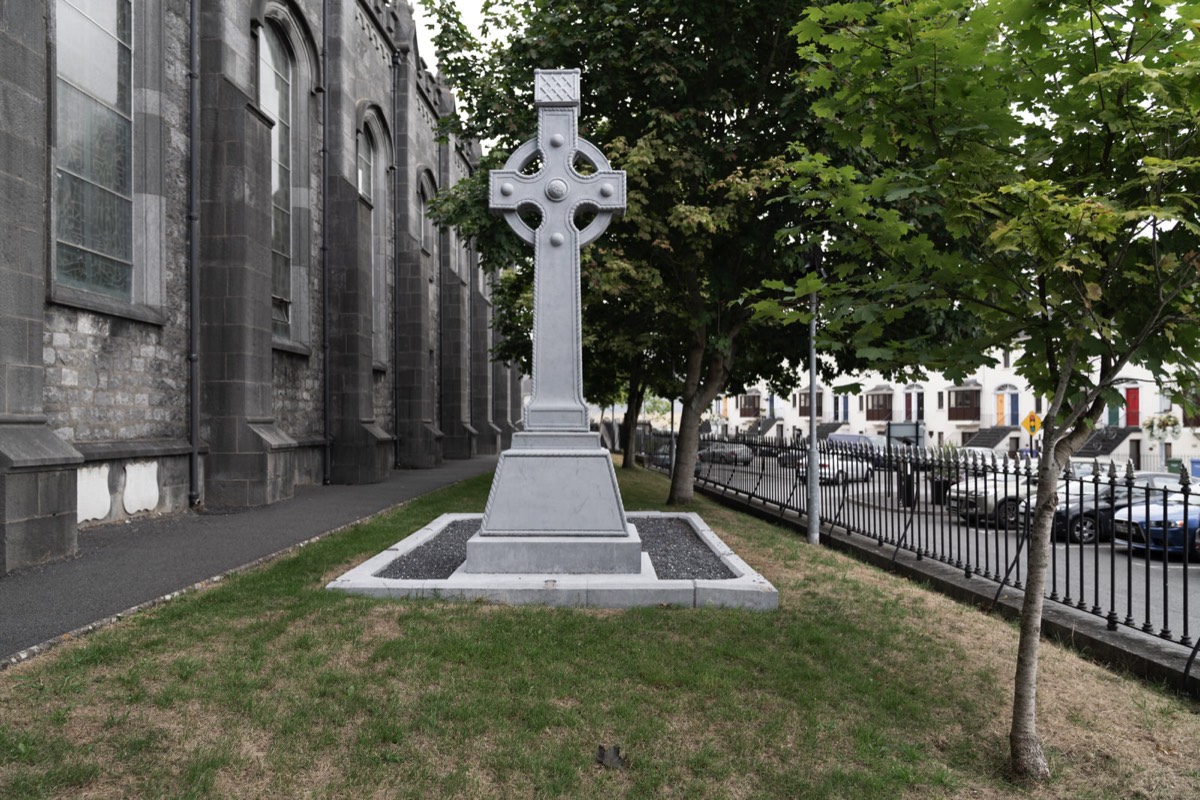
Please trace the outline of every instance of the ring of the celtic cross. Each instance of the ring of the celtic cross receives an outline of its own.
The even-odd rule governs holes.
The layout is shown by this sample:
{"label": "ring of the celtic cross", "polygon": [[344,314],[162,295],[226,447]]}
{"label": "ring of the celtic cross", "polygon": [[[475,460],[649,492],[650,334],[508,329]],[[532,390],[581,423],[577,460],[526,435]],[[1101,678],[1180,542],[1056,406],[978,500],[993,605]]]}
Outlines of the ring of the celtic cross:
{"label": "ring of the celtic cross", "polygon": [[[504,165],[504,171],[519,173],[535,161],[539,154],[537,139],[531,139],[526,141],[511,154]],[[587,226],[579,231],[578,246],[586,245],[597,239],[607,227],[615,213],[610,210],[596,209],[595,216]],[[576,151],[599,172],[611,171],[611,166],[601,150],[588,140],[578,139]],[[535,231],[520,216],[518,210],[512,209],[503,211],[503,217],[514,232],[527,244],[535,244]],[[569,186],[561,178],[549,181],[544,191],[549,201],[560,202],[570,195]],[[601,187],[601,194],[607,197],[611,191],[606,184]],[[502,194],[510,195],[512,190],[506,191],[501,187]],[[530,205],[539,206],[531,201]],[[586,202],[579,205],[586,206]]]}

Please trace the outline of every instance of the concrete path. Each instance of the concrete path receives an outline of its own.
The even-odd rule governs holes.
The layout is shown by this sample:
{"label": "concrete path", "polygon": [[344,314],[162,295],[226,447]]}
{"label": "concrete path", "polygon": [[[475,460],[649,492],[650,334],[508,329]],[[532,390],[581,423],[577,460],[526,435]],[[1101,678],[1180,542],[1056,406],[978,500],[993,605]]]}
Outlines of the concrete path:
{"label": "concrete path", "polygon": [[468,460],[448,461],[432,470],[393,470],[382,483],[363,486],[299,486],[293,499],[270,506],[231,514],[183,514],[96,527],[80,531],[78,557],[0,576],[0,668],[25,650],[246,565],[371,516],[433,490],[496,469],[497,456],[483,456]]}

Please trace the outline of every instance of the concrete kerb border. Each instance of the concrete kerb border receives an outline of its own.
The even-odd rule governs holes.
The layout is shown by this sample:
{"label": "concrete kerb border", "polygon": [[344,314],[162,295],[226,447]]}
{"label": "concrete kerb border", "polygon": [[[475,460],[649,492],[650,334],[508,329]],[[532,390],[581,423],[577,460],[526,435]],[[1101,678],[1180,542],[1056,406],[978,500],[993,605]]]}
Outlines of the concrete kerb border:
{"label": "concrete kerb border", "polygon": [[468,519],[483,519],[481,514],[445,514],[329,583],[327,589],[375,597],[474,600],[515,605],[536,604],[559,607],[624,608],[668,605],[686,607],[722,606],[766,611],[778,608],[778,593],[774,586],[739,557],[695,513],[639,512],[626,514],[631,523],[651,517],[682,518],[736,577],[727,579],[657,579],[648,554],[643,553],[641,575],[513,575],[455,572],[449,579],[433,580],[379,578],[376,574],[399,557],[428,541],[453,522]]}
{"label": "concrete kerb border", "polygon": [[[1184,671],[1191,649],[1122,626],[1110,632],[1103,617],[1047,600],[1043,605],[1042,628],[1043,635],[1074,650],[1085,658],[1165,686],[1200,699],[1200,658],[1185,681]],[[999,584],[981,577],[967,578],[962,570],[928,558],[918,559],[915,553],[887,544],[880,546],[875,540],[823,521],[821,528],[821,543],[877,567],[929,585],[947,596],[985,611],[994,611],[1010,621],[1019,621],[1024,592],[1006,585],[993,604]],[[761,502],[751,502],[747,497],[715,491],[697,484],[696,490],[723,504],[763,519],[807,531],[807,517],[788,511],[783,513]]]}

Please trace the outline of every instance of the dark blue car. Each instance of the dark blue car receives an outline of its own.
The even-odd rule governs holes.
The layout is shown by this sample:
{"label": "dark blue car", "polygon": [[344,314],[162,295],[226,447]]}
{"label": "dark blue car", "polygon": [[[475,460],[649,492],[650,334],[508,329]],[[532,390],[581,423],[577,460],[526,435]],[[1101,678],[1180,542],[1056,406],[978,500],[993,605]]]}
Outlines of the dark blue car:
{"label": "dark blue car", "polygon": [[1115,544],[1128,547],[1134,551],[1147,551],[1151,554],[1163,554],[1181,556],[1186,555],[1189,562],[1200,561],[1197,533],[1200,529],[1200,504],[1173,504],[1137,504],[1117,511],[1113,519],[1113,539]]}

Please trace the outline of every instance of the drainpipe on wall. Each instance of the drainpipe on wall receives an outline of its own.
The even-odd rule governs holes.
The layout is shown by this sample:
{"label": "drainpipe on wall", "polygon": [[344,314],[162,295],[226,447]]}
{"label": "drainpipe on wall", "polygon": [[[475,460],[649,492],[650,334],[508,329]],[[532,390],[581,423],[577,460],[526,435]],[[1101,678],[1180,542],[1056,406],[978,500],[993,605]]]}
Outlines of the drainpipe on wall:
{"label": "drainpipe on wall", "polygon": [[189,338],[188,356],[189,380],[189,508],[200,504],[200,375],[199,364],[200,326],[198,318],[200,295],[198,272],[199,256],[199,149],[198,145],[200,105],[199,90],[199,0],[190,0],[189,67],[189,165],[188,230],[189,250],[187,262]]}
{"label": "drainpipe on wall", "polygon": [[321,164],[321,276],[323,401],[323,485],[331,484],[332,432],[332,396],[330,380],[330,336],[329,332],[330,314],[329,307],[328,208],[329,194],[328,187],[329,165],[329,91],[327,66],[329,43],[329,0],[322,0],[322,47],[320,61],[320,79],[322,127]]}

